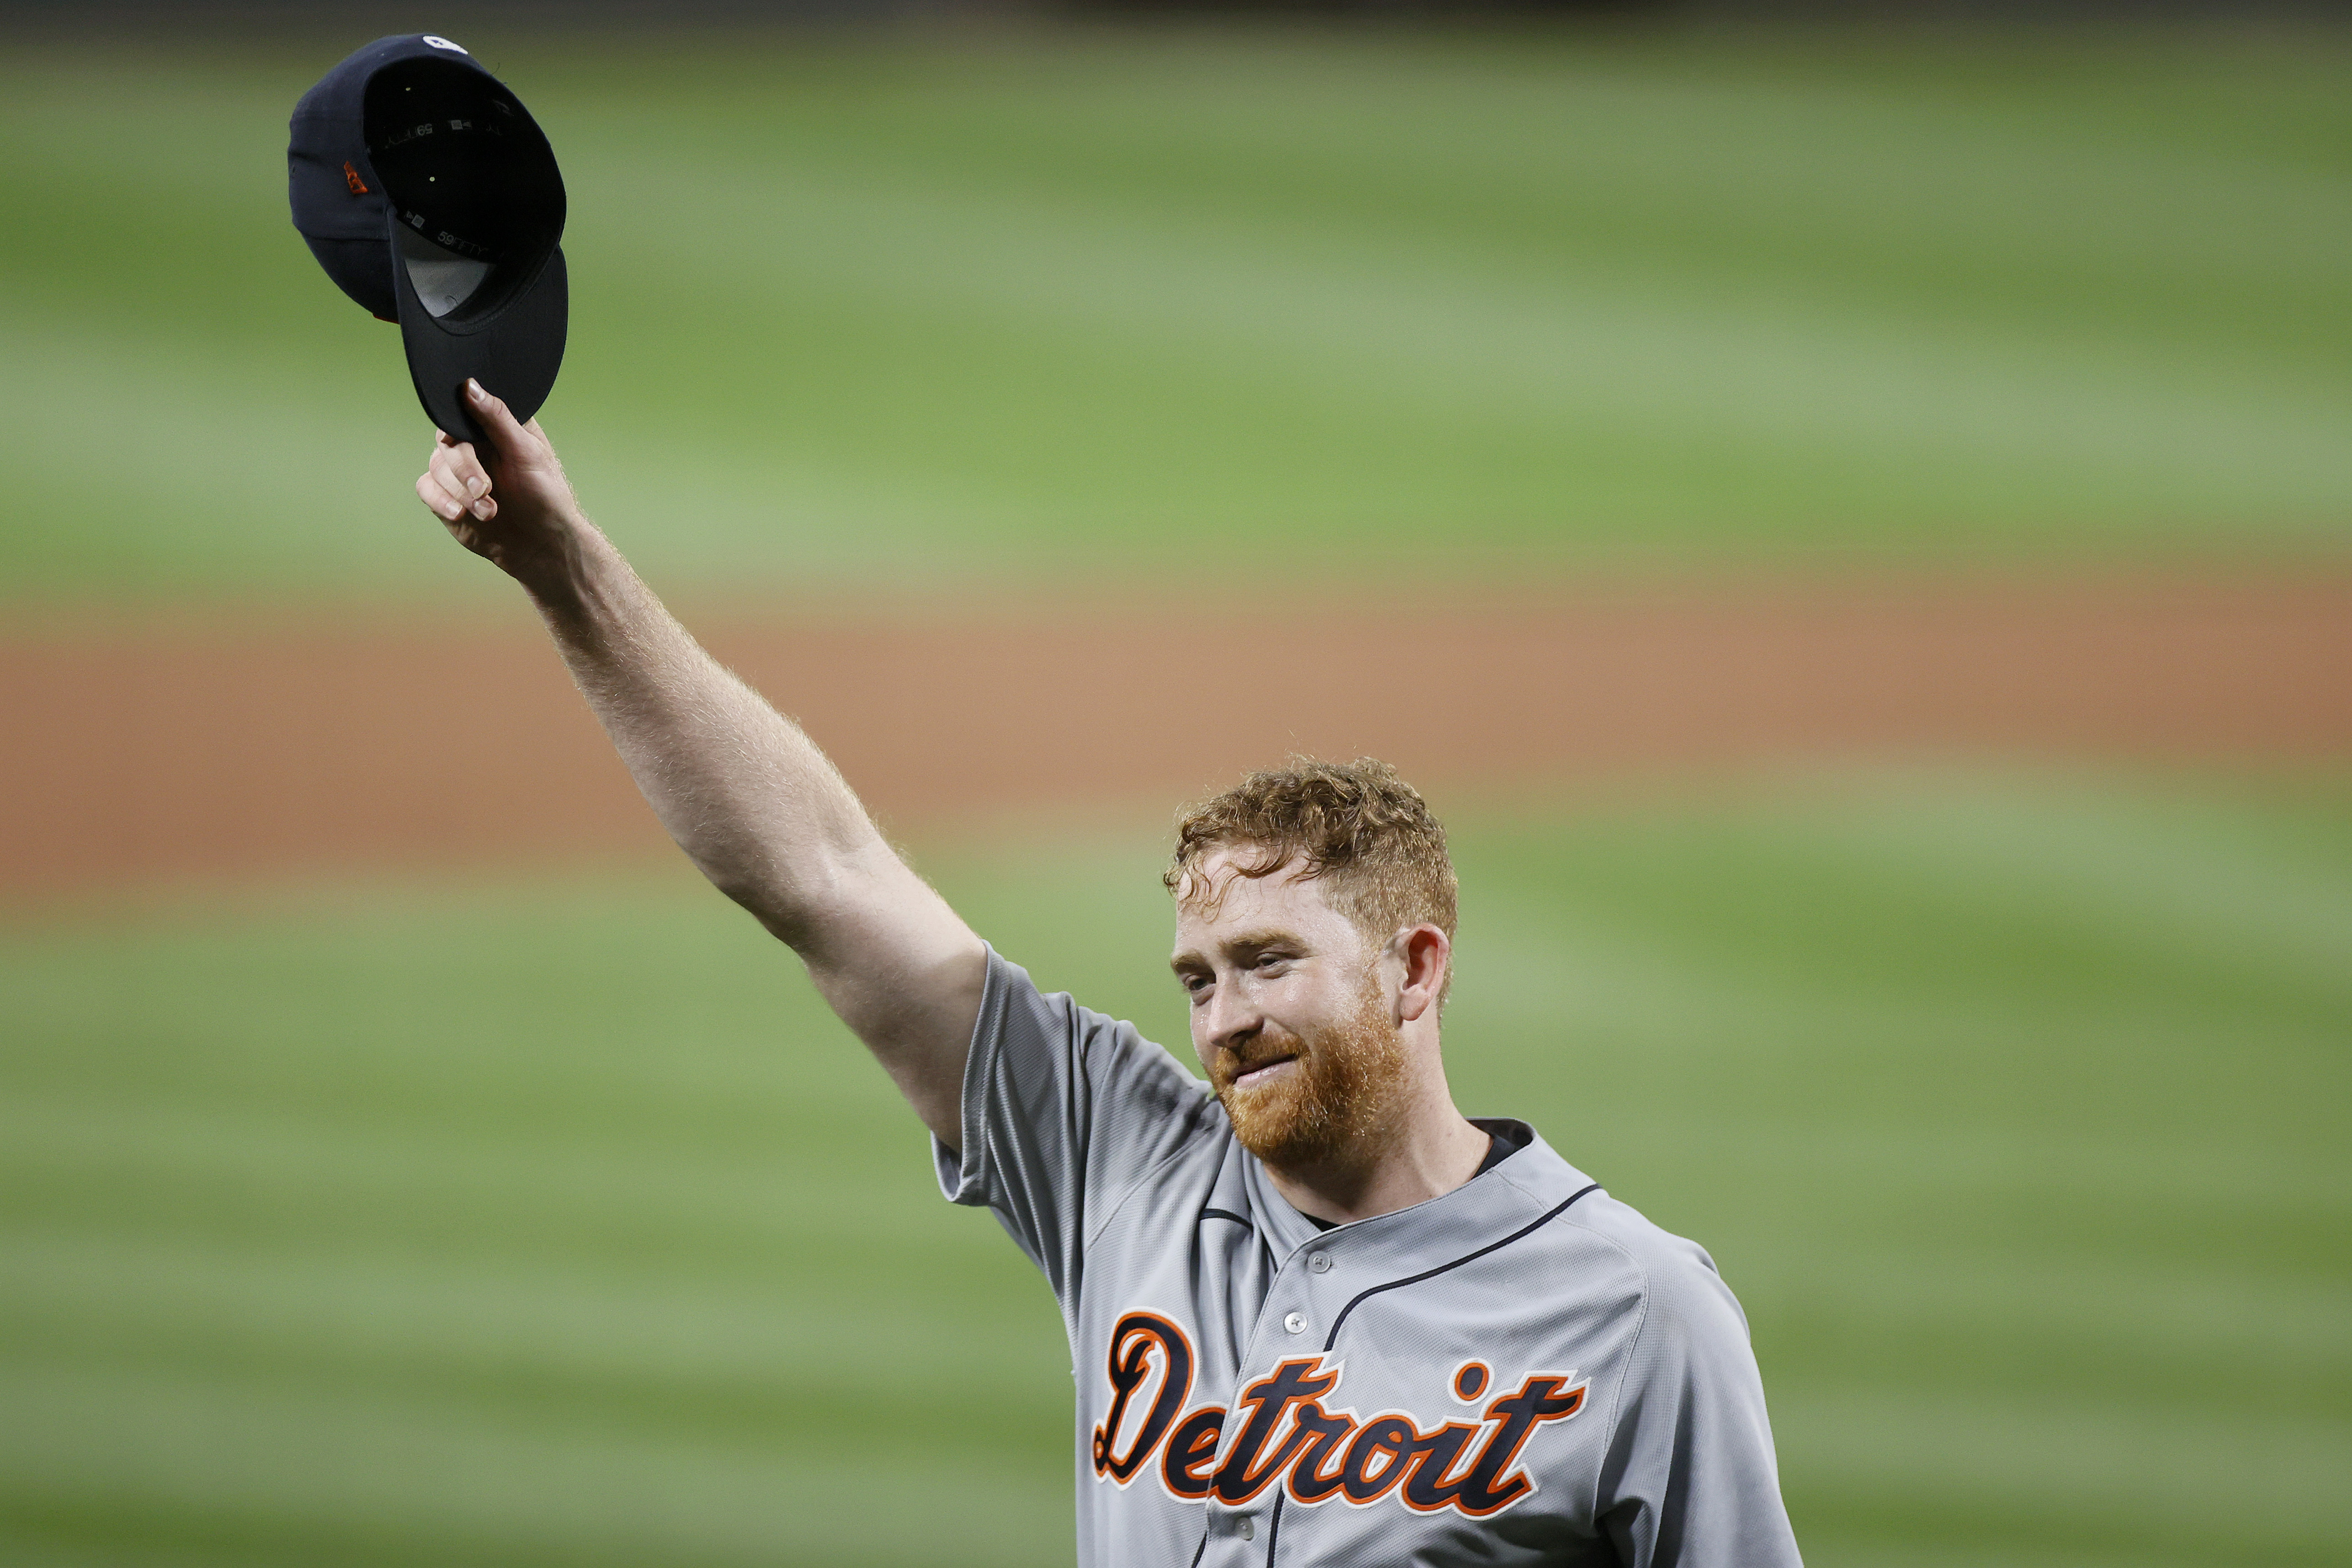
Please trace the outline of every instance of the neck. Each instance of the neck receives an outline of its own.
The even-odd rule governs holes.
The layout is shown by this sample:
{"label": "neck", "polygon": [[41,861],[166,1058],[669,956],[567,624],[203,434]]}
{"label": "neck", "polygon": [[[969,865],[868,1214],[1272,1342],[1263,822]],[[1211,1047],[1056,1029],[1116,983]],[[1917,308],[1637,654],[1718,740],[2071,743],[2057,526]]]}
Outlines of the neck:
{"label": "neck", "polygon": [[1302,1213],[1339,1225],[1393,1212],[1446,1194],[1469,1182],[1486,1155],[1490,1137],[1458,1113],[1441,1080],[1387,1129],[1378,1149],[1344,1152],[1314,1162],[1262,1163],[1277,1192]]}

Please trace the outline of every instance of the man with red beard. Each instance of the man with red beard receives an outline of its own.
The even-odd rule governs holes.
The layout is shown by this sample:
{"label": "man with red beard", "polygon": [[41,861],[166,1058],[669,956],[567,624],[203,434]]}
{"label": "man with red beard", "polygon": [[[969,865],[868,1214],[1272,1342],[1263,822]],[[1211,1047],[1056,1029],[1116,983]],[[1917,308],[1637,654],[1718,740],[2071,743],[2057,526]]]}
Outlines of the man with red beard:
{"label": "man with red beard", "polygon": [[1443,831],[1417,793],[1381,763],[1302,763],[1254,776],[1183,818],[1168,880],[1178,918],[1174,956],[1207,1086],[1129,1026],[1038,989],[984,943],[890,849],[840,776],[804,735],[698,647],[581,511],[544,434],[469,383],[469,404],[496,450],[440,441],[417,491],[458,539],[519,580],[659,817],[703,872],[800,955],[822,994],[874,1053],[930,1131],[941,1187],[954,1202],[987,1207],[1046,1276],[1061,1304],[1077,1375],[1078,1561],[1090,1566],[1460,1563],[1796,1564],[1759,1381],[1738,1306],[1703,1251],[1613,1200],[1519,1121],[1465,1119],[1447,1091],[1438,1027],[1450,979],[1456,892]]}

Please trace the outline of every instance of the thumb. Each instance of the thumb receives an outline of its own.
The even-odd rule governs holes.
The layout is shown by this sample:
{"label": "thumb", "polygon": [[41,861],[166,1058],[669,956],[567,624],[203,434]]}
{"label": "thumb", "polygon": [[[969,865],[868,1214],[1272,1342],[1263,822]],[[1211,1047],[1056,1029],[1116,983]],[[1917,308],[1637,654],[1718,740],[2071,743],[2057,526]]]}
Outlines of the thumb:
{"label": "thumb", "polygon": [[505,402],[484,389],[477,380],[469,378],[466,384],[467,400],[472,413],[501,459],[511,459],[520,455],[525,437],[524,428],[514,417]]}

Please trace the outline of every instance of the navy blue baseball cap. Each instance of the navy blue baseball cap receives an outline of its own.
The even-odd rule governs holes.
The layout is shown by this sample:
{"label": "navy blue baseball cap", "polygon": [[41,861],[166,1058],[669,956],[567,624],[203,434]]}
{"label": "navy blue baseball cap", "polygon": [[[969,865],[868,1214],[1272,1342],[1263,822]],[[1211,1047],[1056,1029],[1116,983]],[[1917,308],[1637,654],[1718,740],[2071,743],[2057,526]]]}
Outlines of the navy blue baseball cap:
{"label": "navy blue baseball cap", "polygon": [[526,422],[542,406],[561,367],[568,320],[568,283],[560,241],[567,212],[564,186],[548,140],[517,98],[460,46],[427,33],[383,37],[349,56],[300,99],[291,117],[289,151],[289,198],[294,225],[334,283],[372,314],[400,326],[411,376],[425,413],[455,440],[483,441],[463,395],[467,378],[477,379]]}

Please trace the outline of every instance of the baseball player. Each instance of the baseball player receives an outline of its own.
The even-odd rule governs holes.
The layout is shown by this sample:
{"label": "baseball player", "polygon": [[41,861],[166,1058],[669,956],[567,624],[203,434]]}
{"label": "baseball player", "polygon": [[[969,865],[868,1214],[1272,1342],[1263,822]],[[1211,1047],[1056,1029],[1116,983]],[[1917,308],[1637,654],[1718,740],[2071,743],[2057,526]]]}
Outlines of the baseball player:
{"label": "baseball player", "polygon": [[582,512],[546,436],[470,382],[466,392],[490,451],[441,438],[417,491],[457,538],[519,580],[664,825],[709,878],[797,952],[824,998],[875,1054],[926,1126],[945,1196],[992,1211],[1055,1291],[1075,1362],[1078,1562],[1110,1568],[1402,1563],[1796,1564],[1763,1398],[1740,1308],[1704,1252],[1612,1198],[1521,1122],[1465,1119],[1451,1101],[1439,1042],[1456,905],[1443,832],[1417,794],[1380,763],[1305,764],[1255,776],[1183,819],[1168,881],[1176,911],[1173,964],[1206,1085],[1126,1024],[1037,989],[899,859],[817,747],[699,648]]}

